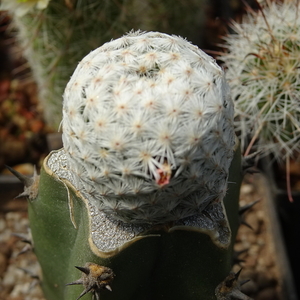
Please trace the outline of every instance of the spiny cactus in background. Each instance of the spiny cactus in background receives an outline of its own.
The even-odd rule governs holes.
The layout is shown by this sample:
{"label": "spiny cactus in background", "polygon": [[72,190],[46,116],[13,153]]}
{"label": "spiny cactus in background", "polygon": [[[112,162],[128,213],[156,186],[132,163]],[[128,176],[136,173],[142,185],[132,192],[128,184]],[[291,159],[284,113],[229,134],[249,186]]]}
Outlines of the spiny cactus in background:
{"label": "spiny cactus in background", "polygon": [[213,59],[199,49],[182,38],[156,32],[145,33],[137,31],[105,44],[88,55],[79,63],[65,90],[62,123],[64,148],[53,152],[45,159],[38,184],[38,192],[34,184],[32,188],[38,195],[29,198],[29,215],[35,251],[42,268],[42,287],[48,300],[71,300],[82,298],[137,300],[169,299],[180,300],[228,300],[237,294],[242,299],[249,299],[240,292],[236,274],[230,286],[226,285],[231,268],[233,245],[239,222],[238,204],[240,183],[242,178],[241,157],[233,126],[233,106],[223,72]]}
{"label": "spiny cactus in background", "polygon": [[82,1],[76,0],[2,0],[0,9],[9,11],[13,18],[13,23],[18,33],[18,37],[39,88],[39,98],[43,107],[47,124],[56,131],[61,120],[62,96],[64,89],[77,63],[87,54],[104,43],[134,28],[140,28],[146,30],[162,30],[197,39],[189,34],[191,25],[194,29],[193,32],[199,32],[200,37],[204,21],[203,4],[204,0],[188,0],[177,1],[175,7],[172,1],[150,1],[128,0],[109,1],[87,0]]}
{"label": "spiny cactus in background", "polygon": [[299,104],[300,90],[300,71],[299,67],[300,47],[300,34],[299,1],[286,0],[278,3],[274,1],[266,1],[258,12],[250,11],[240,24],[234,22],[232,28],[234,32],[225,37],[225,46],[228,51],[219,57],[225,64],[227,69],[226,76],[230,85],[233,99],[235,103],[235,112],[236,116],[235,123],[237,132],[240,137],[242,149],[247,154],[254,149],[266,154],[271,154],[281,163],[298,156],[300,149],[300,108]]}

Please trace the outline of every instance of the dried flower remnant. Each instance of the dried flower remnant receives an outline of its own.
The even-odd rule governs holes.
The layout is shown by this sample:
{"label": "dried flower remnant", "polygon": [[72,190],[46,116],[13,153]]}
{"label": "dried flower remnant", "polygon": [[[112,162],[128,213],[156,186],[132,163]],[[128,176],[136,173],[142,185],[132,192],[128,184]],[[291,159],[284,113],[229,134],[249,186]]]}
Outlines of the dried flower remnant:
{"label": "dried flower remnant", "polygon": [[[71,171],[76,179],[79,189],[88,190],[93,196],[93,205],[116,219],[132,223],[164,223],[193,215],[213,201],[222,201],[226,191],[228,172],[235,144],[235,136],[233,126],[233,107],[223,72],[213,59],[183,38],[155,32],[146,33],[137,31],[107,43],[87,55],[78,65],[65,90],[63,108],[63,136],[64,148],[68,156]],[[174,197],[174,205],[170,205],[170,200],[166,201],[166,197]],[[190,208],[190,202],[197,203],[194,212]],[[183,188],[180,192],[175,186],[180,182]],[[139,206],[132,205],[133,199],[138,199]]]}

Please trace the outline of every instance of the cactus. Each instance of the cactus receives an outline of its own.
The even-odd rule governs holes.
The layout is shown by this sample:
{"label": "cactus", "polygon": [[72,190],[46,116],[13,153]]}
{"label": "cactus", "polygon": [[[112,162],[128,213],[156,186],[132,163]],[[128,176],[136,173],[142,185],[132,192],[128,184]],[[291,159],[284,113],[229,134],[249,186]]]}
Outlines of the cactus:
{"label": "cactus", "polygon": [[223,72],[213,59],[196,47],[180,37],[154,32],[131,32],[123,37],[105,44],[88,55],[79,63],[65,90],[62,123],[64,148],[51,152],[44,162],[40,176],[35,175],[25,192],[29,197],[29,213],[34,249],[42,268],[42,287],[48,300],[98,299],[147,300],[158,299],[215,300],[228,300],[237,295],[242,299],[249,299],[240,292],[236,280],[238,276],[230,274],[234,239],[239,225],[239,188],[242,178],[241,155],[233,126],[233,106]]}
{"label": "cactus", "polygon": [[240,137],[242,150],[246,155],[252,150],[259,150],[263,156],[270,154],[281,164],[297,157],[300,150],[300,143],[299,76],[299,68],[298,64],[300,52],[299,41],[300,28],[299,11],[299,1],[284,0],[281,4],[274,1],[265,1],[258,12],[250,11],[240,24],[234,22],[232,28],[234,32],[225,37],[225,46],[228,51],[221,54],[219,58],[223,61],[227,69],[226,75],[232,92],[232,97],[235,103],[236,120],[235,121],[237,133]]}
{"label": "cactus", "polygon": [[65,87],[73,71],[79,60],[93,50],[113,38],[119,37],[124,32],[129,31],[134,28],[140,28],[144,30],[161,30],[183,35],[193,39],[197,39],[196,35],[191,35],[190,27],[193,26],[195,32],[201,32],[204,21],[203,12],[203,0],[188,0],[177,1],[175,7],[172,1],[152,1],[126,0],[109,1],[87,0],[82,1],[76,0],[1,0],[0,9],[9,11],[12,16],[14,26],[18,32],[17,36],[39,88],[39,97],[44,111],[45,119],[49,127],[55,131],[59,126],[61,120],[62,102],[62,95]]}

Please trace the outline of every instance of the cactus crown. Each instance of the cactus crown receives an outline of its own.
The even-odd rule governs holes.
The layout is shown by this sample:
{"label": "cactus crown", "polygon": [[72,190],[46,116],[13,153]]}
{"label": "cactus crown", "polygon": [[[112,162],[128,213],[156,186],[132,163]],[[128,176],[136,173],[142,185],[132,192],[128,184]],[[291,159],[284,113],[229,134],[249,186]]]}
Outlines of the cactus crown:
{"label": "cactus crown", "polygon": [[182,38],[154,32],[131,32],[123,37],[105,44],[87,55],[79,64],[65,89],[62,120],[64,149],[68,155],[69,164],[78,189],[89,193],[95,205],[103,211],[125,222],[150,223],[162,223],[183,218],[200,212],[213,201],[222,201],[227,187],[228,170],[231,162],[235,142],[233,124],[233,107],[222,71],[212,58]]}
{"label": "cactus crown", "polygon": [[279,4],[268,0],[259,12],[250,12],[243,20],[241,24],[233,23],[234,33],[228,35],[225,39],[228,52],[222,54],[220,58],[228,68],[226,75],[232,91],[232,97],[235,102],[236,119],[235,123],[242,147],[247,154],[254,146],[265,154],[273,154],[276,159],[280,161],[293,156],[300,151],[300,116],[299,103],[300,79],[299,58],[300,54],[299,39],[300,30],[299,7],[298,1],[285,1]]}

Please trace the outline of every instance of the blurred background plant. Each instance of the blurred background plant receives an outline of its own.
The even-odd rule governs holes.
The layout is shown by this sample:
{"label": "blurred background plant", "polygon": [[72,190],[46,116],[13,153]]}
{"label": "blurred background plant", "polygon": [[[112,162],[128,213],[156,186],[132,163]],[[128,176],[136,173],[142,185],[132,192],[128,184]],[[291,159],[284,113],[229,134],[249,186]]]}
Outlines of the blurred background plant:
{"label": "blurred background plant", "polygon": [[46,146],[45,135],[47,131],[42,112],[39,108],[36,93],[36,87],[33,83],[29,84],[23,84],[22,81],[15,79],[11,81],[7,79],[2,81],[0,87],[1,91],[0,98],[0,155],[0,169],[4,168],[4,164],[14,164],[21,163],[26,157],[28,162],[36,162],[41,160],[47,148]]}
{"label": "blurred background plant", "polygon": [[3,0],[1,8],[7,9],[13,20],[11,30],[15,31],[25,56],[28,61],[34,77],[38,84],[39,100],[43,106],[45,119],[49,127],[56,131],[61,120],[62,102],[62,94],[74,68],[80,60],[92,50],[112,39],[116,38],[133,29],[152,30],[182,35],[195,42],[200,42],[203,24],[205,20],[204,15],[204,6],[205,0],[197,0],[177,1],[175,6],[171,0],[165,1],[152,0],[142,2],[135,0],[100,1],[94,0],[79,1],[69,0],[33,1]]}
{"label": "blurred background plant", "polygon": [[[236,130],[241,142],[242,148],[245,156],[254,151],[259,151],[259,158],[268,155],[282,168],[279,173],[285,175],[289,198],[292,202],[291,188],[296,189],[296,185],[299,181],[300,123],[300,68],[299,64],[300,50],[300,34],[299,1],[286,0],[281,2],[267,0],[257,4],[260,10],[256,11],[249,9],[247,15],[243,19],[241,23],[233,22],[231,28],[233,32],[224,37],[226,51],[219,56],[224,63],[233,98],[235,102],[236,116],[235,120]],[[296,176],[294,182],[290,181],[292,171]]]}

